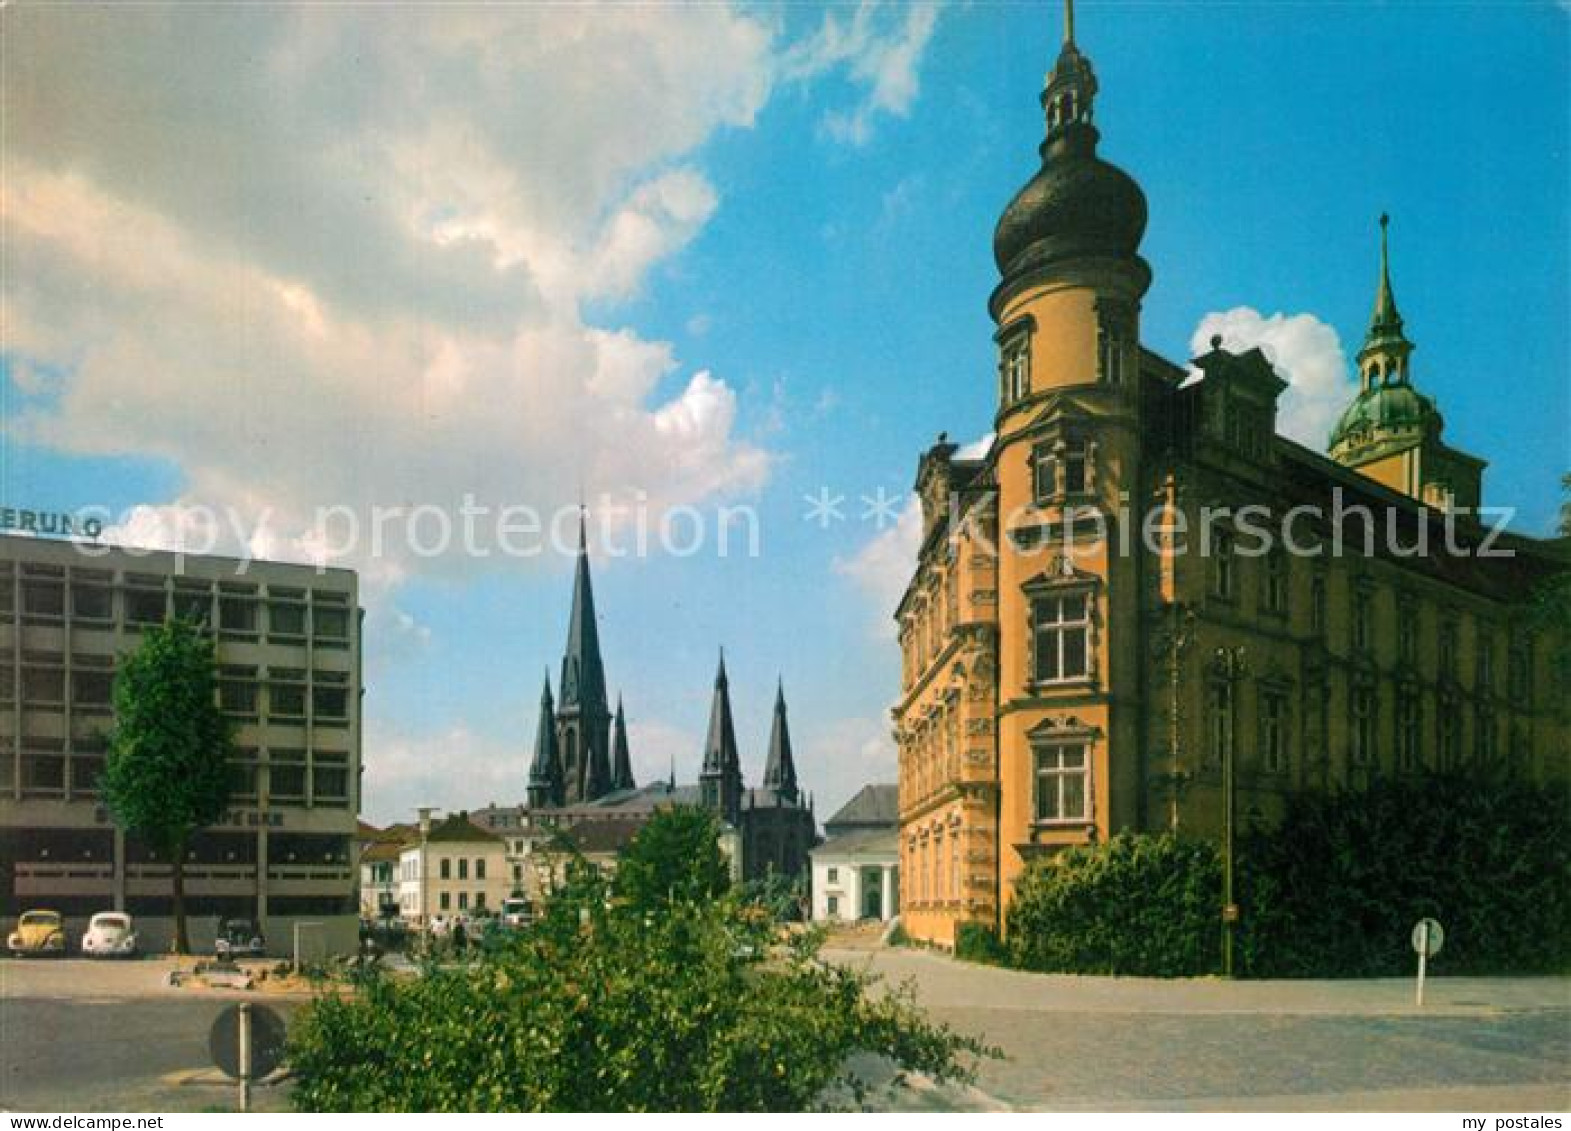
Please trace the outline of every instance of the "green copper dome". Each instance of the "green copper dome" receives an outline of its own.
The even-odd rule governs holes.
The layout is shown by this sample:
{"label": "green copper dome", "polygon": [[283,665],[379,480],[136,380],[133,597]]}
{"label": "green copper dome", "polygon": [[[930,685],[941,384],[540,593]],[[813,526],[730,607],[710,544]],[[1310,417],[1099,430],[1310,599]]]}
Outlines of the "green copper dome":
{"label": "green copper dome", "polygon": [[1433,401],[1403,381],[1374,385],[1362,391],[1343,413],[1330,435],[1330,447],[1333,453],[1346,444],[1360,446],[1373,445],[1392,440],[1418,439],[1432,432],[1438,433],[1444,421]]}

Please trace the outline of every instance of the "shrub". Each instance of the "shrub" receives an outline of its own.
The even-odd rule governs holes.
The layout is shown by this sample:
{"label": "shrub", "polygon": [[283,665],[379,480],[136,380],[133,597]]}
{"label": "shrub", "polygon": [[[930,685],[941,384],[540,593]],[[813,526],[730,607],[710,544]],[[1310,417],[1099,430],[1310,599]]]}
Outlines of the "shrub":
{"label": "shrub", "polygon": [[1009,910],[1007,954],[1011,964],[1026,969],[1070,973],[1161,976],[1201,975],[1215,972],[1220,964],[1219,861],[1214,845],[1167,835],[1150,836],[1124,833],[1103,844],[1074,848],[1033,865],[1023,874]]}
{"label": "shrub", "polygon": [[885,1054],[903,1068],[945,1079],[970,1079],[964,1054],[984,1052],[979,1044],[923,1019],[904,992],[871,994],[868,974],[818,960],[819,932],[807,932],[774,954],[765,917],[726,902],[671,905],[647,918],[623,905],[601,906],[570,936],[556,929],[524,934],[516,945],[473,968],[429,968],[415,981],[378,980],[356,997],[321,996],[302,1012],[290,1040],[297,1108],[308,1111],[798,1111],[838,1093],[861,1099],[865,1086],[847,1068],[850,1054],[865,1050]]}
{"label": "shrub", "polygon": [[1008,958],[996,931],[991,925],[974,922],[963,922],[957,925],[955,935],[955,954],[958,959],[987,964],[1001,964]]}

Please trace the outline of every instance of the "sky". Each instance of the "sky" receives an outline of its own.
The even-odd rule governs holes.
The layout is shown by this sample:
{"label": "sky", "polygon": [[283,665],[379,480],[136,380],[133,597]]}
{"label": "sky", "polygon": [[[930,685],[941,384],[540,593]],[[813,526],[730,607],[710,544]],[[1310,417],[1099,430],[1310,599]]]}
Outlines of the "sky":
{"label": "sky", "polygon": [[[725,646],[745,775],[761,778],[776,680],[784,682],[801,777],[823,818],[864,783],[895,778],[889,715],[900,673],[890,613],[913,564],[915,459],[941,430],[966,443],[984,437],[994,409],[991,230],[1004,203],[1035,170],[1042,125],[1037,95],[1059,47],[1060,5],[336,6],[43,7],[22,2],[0,12],[0,504],[109,515],[114,539],[354,566],[366,611],[365,816],[391,822],[426,804],[456,809],[522,800],[543,670],[559,665],[569,609],[573,507],[589,502],[600,625],[611,692],[625,696],[637,776],[696,775],[718,650]],[[1373,304],[1379,213],[1390,212],[1394,288],[1416,349],[1413,380],[1440,403],[1449,441],[1487,458],[1486,501],[1514,507],[1517,530],[1548,533],[1571,456],[1570,14],[1564,4],[1080,4],[1076,38],[1098,69],[1101,154],[1136,176],[1150,202],[1142,341],[1180,362],[1221,331],[1231,348],[1262,344],[1288,381],[1280,427],[1317,449],[1353,387],[1350,368]],[[565,534],[510,553],[485,537],[441,551],[435,537],[467,505],[493,530],[499,506],[531,507]],[[634,554],[639,510],[653,538]]]}

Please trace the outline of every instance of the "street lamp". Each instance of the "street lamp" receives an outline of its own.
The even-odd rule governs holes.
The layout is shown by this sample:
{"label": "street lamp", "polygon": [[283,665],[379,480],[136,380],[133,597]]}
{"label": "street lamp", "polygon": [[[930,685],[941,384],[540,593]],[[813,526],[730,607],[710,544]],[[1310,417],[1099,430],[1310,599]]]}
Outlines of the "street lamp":
{"label": "street lamp", "polygon": [[1236,702],[1233,685],[1245,673],[1247,666],[1247,652],[1244,646],[1216,648],[1214,655],[1214,666],[1217,674],[1229,684],[1227,708],[1229,714],[1226,741],[1222,746],[1223,802],[1223,975],[1230,979],[1234,973],[1234,939],[1239,912],[1234,893],[1235,786]]}

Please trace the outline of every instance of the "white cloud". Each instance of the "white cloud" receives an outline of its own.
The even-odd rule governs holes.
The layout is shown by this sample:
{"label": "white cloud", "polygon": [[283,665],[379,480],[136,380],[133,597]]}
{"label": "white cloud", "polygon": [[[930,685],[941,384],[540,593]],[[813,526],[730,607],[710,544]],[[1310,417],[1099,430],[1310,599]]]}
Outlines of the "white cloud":
{"label": "white cloud", "polygon": [[876,617],[875,630],[879,637],[892,638],[897,634],[893,615],[915,570],[922,537],[922,509],[918,497],[912,493],[901,508],[895,523],[876,535],[848,558],[837,558],[833,565],[837,572],[852,579],[866,592]]}
{"label": "white cloud", "polygon": [[784,57],[784,72],[789,78],[808,79],[839,71],[859,90],[859,98],[852,106],[829,110],[821,120],[825,132],[836,140],[857,146],[870,140],[875,120],[881,115],[906,117],[920,90],[919,67],[938,20],[940,4],[914,3],[902,7],[873,0],[863,0],[847,20],[834,11],[827,12],[816,34],[794,46]]}
{"label": "white cloud", "polygon": [[797,753],[799,778],[813,791],[817,817],[822,822],[866,784],[897,781],[897,753],[892,734],[892,722],[886,717],[853,717],[832,721],[801,736]]}
{"label": "white cloud", "polygon": [[[690,157],[717,130],[751,125],[777,67],[769,28],[748,13],[710,6],[676,9],[406,9],[397,21],[344,8],[103,9],[90,20],[55,8],[8,11],[0,94],[7,109],[0,230],[8,258],[0,292],[7,351],[28,363],[5,429],[70,454],[162,456],[184,472],[180,503],[236,507],[251,523],[268,513],[267,550],[308,560],[328,548],[309,531],[321,506],[456,505],[471,491],[483,503],[561,504],[602,491],[647,491],[651,510],[759,489],[769,475],[771,455],[736,433],[737,395],[722,375],[695,371],[668,394],[656,391],[683,369],[669,344],[590,322],[586,302],[629,295],[700,230],[716,209],[719,195]],[[404,555],[380,567],[389,579],[459,565]],[[157,539],[149,512],[122,533]]]}
{"label": "white cloud", "polygon": [[420,734],[384,728],[371,721],[365,737],[363,795],[367,802],[364,817],[375,824],[412,820],[417,806],[433,806],[452,811],[477,809],[491,803],[515,804],[523,800],[531,751],[525,744],[504,742],[475,732],[462,724]]}
{"label": "white cloud", "polygon": [[1209,349],[1212,336],[1221,335],[1224,348],[1236,353],[1258,345],[1289,385],[1279,400],[1278,431],[1316,451],[1323,451],[1332,425],[1357,391],[1335,329],[1309,313],[1264,315],[1248,306],[1204,315],[1191,337],[1190,350],[1196,355]]}

